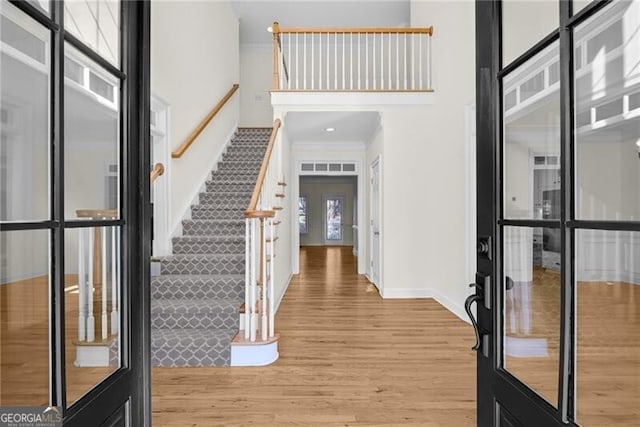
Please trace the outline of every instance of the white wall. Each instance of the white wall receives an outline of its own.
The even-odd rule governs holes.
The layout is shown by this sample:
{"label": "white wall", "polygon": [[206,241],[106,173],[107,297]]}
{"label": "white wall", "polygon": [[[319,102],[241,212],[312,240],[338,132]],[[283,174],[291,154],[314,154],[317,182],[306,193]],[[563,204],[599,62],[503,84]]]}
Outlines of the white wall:
{"label": "white wall", "polygon": [[[233,85],[239,82],[239,46],[238,21],[231,8],[229,1],[204,2],[200,1],[154,2],[151,15],[151,84],[152,92],[167,102],[171,108],[170,130],[171,140],[169,145],[174,150],[179,146],[198,124]],[[182,158],[171,160],[171,196],[170,223],[173,229],[178,226],[183,214],[188,210],[193,198],[215,164],[231,133],[239,121],[239,98],[236,94],[200,136]]]}
{"label": "white wall", "polygon": [[554,30],[559,27],[559,8],[557,0],[526,0],[503,0],[502,5],[503,27],[503,64],[508,64]]}
{"label": "white wall", "polygon": [[[384,222],[385,228],[392,224],[400,230],[396,233],[385,232],[385,290],[396,281],[396,276],[402,278],[403,286],[427,286],[438,300],[458,315],[464,318],[463,301],[469,293],[464,265],[466,246],[464,205],[466,200],[464,176],[465,158],[465,106],[473,100],[475,95],[475,19],[473,2],[438,2],[413,0],[411,4],[411,26],[434,25],[433,46],[433,81],[437,102],[424,112],[416,109],[410,115],[400,111],[384,118],[385,137],[384,170],[385,211]],[[392,216],[389,210],[403,199],[397,188],[406,188],[405,196],[416,198],[411,209],[400,209]],[[406,138],[392,138],[394,127],[402,134],[402,121],[419,124],[419,128],[405,130]],[[411,220],[409,212],[425,213],[419,224]],[[407,251],[393,250],[404,242]]]}
{"label": "white wall", "polygon": [[[276,243],[275,271],[274,289],[275,293],[275,300],[278,308],[282,299],[291,280],[292,274],[292,221],[297,221],[297,199],[293,196],[291,175],[292,171],[291,152],[291,144],[286,136],[286,132],[279,131],[282,166],[282,175],[288,185],[285,188],[284,209],[278,212],[277,217],[281,222],[277,227],[276,233],[279,239]],[[283,118],[280,116],[276,116],[275,118]],[[289,203],[285,202],[289,199]]]}
{"label": "white wall", "polygon": [[246,45],[240,46],[240,125],[244,127],[269,127],[273,125],[273,109],[271,105],[270,93],[272,82],[273,65],[272,64],[272,49],[271,45],[260,46]]}
{"label": "white wall", "polygon": [[322,203],[324,195],[340,196],[344,196],[343,219],[343,240],[342,244],[346,246],[352,246],[354,242],[354,231],[352,227],[354,224],[354,199],[357,189],[356,179],[349,177],[313,177],[309,176],[300,178],[300,195],[305,195],[307,198],[307,216],[308,232],[300,235],[300,245],[319,246],[325,243],[323,239],[324,227],[324,223],[326,212]]}

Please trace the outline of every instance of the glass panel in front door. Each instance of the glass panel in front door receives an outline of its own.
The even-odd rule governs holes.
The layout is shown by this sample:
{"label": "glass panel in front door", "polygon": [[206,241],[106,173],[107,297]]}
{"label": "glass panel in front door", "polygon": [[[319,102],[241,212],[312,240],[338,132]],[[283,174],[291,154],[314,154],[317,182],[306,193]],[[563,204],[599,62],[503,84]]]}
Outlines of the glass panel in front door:
{"label": "glass panel in front door", "polygon": [[343,205],[342,198],[330,198],[326,200],[326,240],[339,241],[343,239],[342,227]]}
{"label": "glass panel in front door", "polygon": [[549,227],[510,226],[502,228],[503,244],[503,282],[502,367],[555,406],[558,398],[558,387],[560,328],[560,191],[560,115],[558,42],[554,42],[503,79],[503,214],[506,219],[519,220],[549,220]]}

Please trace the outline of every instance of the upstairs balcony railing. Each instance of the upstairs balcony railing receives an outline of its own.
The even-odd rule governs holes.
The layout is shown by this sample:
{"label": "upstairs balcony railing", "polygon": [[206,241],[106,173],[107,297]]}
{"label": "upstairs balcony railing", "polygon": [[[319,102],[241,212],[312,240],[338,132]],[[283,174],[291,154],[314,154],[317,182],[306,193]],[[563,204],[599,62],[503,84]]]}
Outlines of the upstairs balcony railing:
{"label": "upstairs balcony railing", "polygon": [[431,39],[434,27],[422,28],[283,28],[276,22],[272,25],[273,39],[273,91],[432,91],[432,76]]}

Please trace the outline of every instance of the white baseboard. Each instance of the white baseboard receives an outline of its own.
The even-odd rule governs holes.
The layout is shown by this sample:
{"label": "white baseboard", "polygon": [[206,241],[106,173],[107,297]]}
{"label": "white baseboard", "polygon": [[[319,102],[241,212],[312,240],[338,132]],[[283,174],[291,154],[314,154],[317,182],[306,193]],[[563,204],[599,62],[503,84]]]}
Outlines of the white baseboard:
{"label": "white baseboard", "polygon": [[199,203],[199,193],[206,191],[206,183],[211,177],[212,171],[215,171],[218,164],[230,143],[233,136],[238,128],[238,123],[236,122],[227,136],[224,143],[216,155],[212,157],[212,162],[209,164],[207,169],[198,182],[200,182],[200,186],[193,190],[191,196],[187,205],[183,207],[182,211],[183,213],[177,221],[175,221],[171,228],[172,232],[170,233],[169,240],[171,241],[173,237],[178,237],[182,235],[182,221],[191,219],[191,207]]}
{"label": "white baseboard", "polygon": [[462,320],[471,325],[471,322],[465,311],[463,301],[458,302],[453,300],[437,291],[433,291],[433,297],[435,301],[436,301],[452,313]]}
{"label": "white baseboard", "polygon": [[276,302],[275,307],[275,313],[277,314],[278,311],[281,303],[285,295],[292,280],[294,274],[290,274],[287,280],[282,293]]}
{"label": "white baseboard", "polygon": [[384,289],[381,293],[382,299],[401,299],[424,298],[432,298],[433,296],[431,289],[421,288],[423,289],[407,288],[393,288],[389,289]]}

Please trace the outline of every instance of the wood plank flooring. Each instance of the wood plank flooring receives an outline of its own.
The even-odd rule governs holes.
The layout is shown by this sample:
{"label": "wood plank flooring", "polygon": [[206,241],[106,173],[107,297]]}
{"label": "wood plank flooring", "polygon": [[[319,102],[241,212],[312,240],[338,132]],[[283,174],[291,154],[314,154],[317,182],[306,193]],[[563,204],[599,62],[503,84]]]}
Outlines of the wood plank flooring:
{"label": "wood plank flooring", "polygon": [[281,334],[280,359],[271,366],[259,368],[155,368],[152,373],[153,426],[233,426],[250,425],[273,426],[305,425],[340,426],[362,425],[373,426],[409,425],[430,427],[475,425],[475,355],[470,349],[474,339],[472,328],[432,300],[382,300],[375,292],[367,292],[369,283],[356,273],[356,260],[347,247],[310,247],[301,249],[301,275],[294,277],[277,315],[277,329]]}

